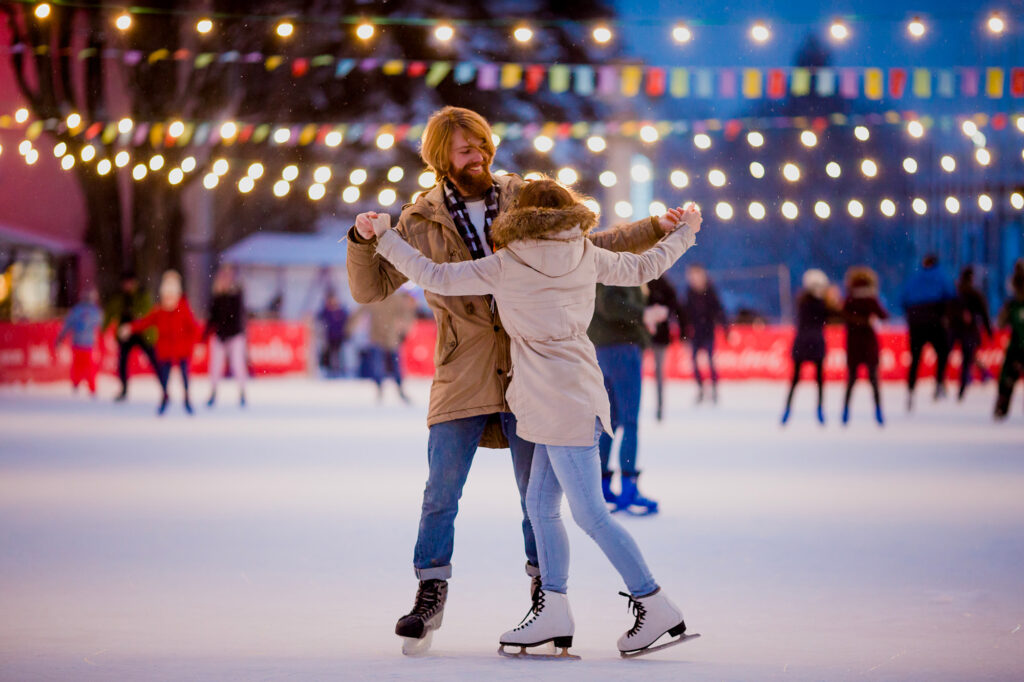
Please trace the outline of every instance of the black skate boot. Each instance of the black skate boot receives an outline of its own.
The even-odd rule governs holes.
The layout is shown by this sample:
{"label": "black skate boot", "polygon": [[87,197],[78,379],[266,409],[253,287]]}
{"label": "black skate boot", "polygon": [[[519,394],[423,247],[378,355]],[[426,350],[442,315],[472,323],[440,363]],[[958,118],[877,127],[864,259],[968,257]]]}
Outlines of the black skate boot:
{"label": "black skate boot", "polygon": [[412,655],[425,652],[430,647],[433,631],[441,626],[447,594],[447,581],[438,579],[420,581],[413,609],[396,623],[395,633],[403,638],[403,654]]}

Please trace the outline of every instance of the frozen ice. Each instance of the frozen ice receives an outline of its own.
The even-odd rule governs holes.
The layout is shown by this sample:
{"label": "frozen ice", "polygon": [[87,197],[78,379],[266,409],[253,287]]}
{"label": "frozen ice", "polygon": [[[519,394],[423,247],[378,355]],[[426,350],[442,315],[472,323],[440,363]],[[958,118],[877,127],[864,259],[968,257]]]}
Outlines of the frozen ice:
{"label": "frozen ice", "polygon": [[[411,562],[426,467],[426,381],[409,381],[413,406],[402,405],[388,385],[381,406],[369,382],[266,379],[251,382],[246,409],[238,408],[231,381],[221,385],[216,407],[185,416],[177,397],[165,418],[155,417],[158,389],[150,377],[134,381],[128,404],[114,404],[115,382],[104,376],[99,400],[72,394],[68,384],[0,387],[0,680],[152,680],[469,679],[506,680],[963,680],[1024,678],[1024,413],[1019,395],[1007,423],[993,424],[994,385],[973,386],[964,402],[931,402],[929,381],[919,386],[916,413],[906,414],[902,385],[885,384],[886,428],[874,424],[867,384],[857,387],[850,426],[839,425],[841,385],[826,388],[827,426],[816,424],[811,383],[798,388],[790,425],[778,426],[786,387],[778,383],[724,383],[719,406],[695,405],[693,384],[669,383],[665,422],[653,420],[652,386],[646,386],[640,436],[641,489],[661,504],[658,516],[620,519],[637,539],[659,583],[683,610],[696,641],[635,660],[620,660],[614,641],[631,623],[621,581],[595,545],[567,519],[572,549],[569,595],[577,623],[573,650],[581,662],[520,661],[497,656],[497,635],[519,622],[529,605],[516,495],[507,451],[478,451],[457,519],[454,570],[444,622],[426,657],[404,658],[393,623],[410,608],[416,587]],[[200,377],[193,391],[193,403],[203,406],[207,385]]]}

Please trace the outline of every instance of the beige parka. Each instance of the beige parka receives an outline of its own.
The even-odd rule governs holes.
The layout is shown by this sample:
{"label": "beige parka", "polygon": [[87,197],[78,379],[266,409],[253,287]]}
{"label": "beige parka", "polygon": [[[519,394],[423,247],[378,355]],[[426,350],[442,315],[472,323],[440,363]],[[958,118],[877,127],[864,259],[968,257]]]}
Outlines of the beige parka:
{"label": "beige parka", "polygon": [[[435,371],[431,388],[427,421],[428,425],[469,417],[510,411],[506,396],[511,366],[510,343],[502,318],[500,306],[493,310],[487,297],[482,295],[443,295],[427,291],[426,300],[434,315],[437,331],[434,359]],[[473,258],[444,204],[442,185],[438,184],[411,204],[405,206],[395,228],[401,237],[429,259],[439,263],[468,261]],[[355,301],[362,304],[384,300],[407,281],[406,277],[376,252],[377,239],[363,240],[352,228],[347,238],[347,267],[350,290]],[[656,218],[648,218],[590,235],[595,244],[613,251],[641,251],[655,244],[664,234]],[[513,206],[525,181],[514,173],[495,177],[499,190],[499,205],[503,213]],[[481,447],[502,448],[509,447],[499,422],[495,420],[487,425],[480,441]]]}
{"label": "beige parka", "polygon": [[439,264],[424,257],[391,229],[378,239],[377,253],[426,290],[446,296],[493,295],[511,341],[512,374],[506,398],[517,419],[517,434],[526,440],[545,445],[592,446],[595,416],[610,431],[609,402],[593,345],[586,334],[595,305],[595,285],[636,286],[662,275],[695,241],[695,233],[688,225],[670,234],[643,254],[615,253],[595,246],[586,236],[596,222],[596,216],[583,205],[568,209],[516,208],[500,215],[491,227],[495,243],[503,246],[494,255],[473,261]]}

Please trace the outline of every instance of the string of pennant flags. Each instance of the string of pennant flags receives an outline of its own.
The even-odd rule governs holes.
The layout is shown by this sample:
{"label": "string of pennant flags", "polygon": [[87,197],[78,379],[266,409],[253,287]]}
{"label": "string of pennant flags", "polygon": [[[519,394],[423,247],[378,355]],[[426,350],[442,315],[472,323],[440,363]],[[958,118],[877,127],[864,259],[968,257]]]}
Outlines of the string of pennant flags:
{"label": "string of pennant flags", "polygon": [[[25,138],[33,142],[44,132],[67,133],[91,143],[126,146],[166,148],[220,144],[228,146],[245,144],[256,145],[337,147],[343,140],[386,148],[407,141],[419,141],[424,123],[406,124],[361,122],[343,123],[293,123],[202,121],[132,121],[126,126],[126,120],[81,122],[71,127],[66,119],[49,118],[22,125],[11,115],[1,115],[0,129],[24,129]],[[648,143],[672,135],[719,133],[732,140],[746,130],[807,129],[820,132],[831,127],[862,126],[900,126],[916,120],[924,130],[934,128],[944,132],[954,130],[965,121],[970,121],[978,128],[990,127],[999,132],[1015,121],[1020,128],[1023,123],[1022,114],[978,113],[965,116],[919,116],[914,112],[888,111],[883,113],[837,114],[817,117],[789,116],[724,119],[718,118],[687,120],[567,122],[494,122],[491,127],[500,140],[532,140],[544,135],[552,140],[583,139],[594,135],[639,138]]]}
{"label": "string of pennant flags", "polygon": [[[573,93],[580,96],[615,96],[634,97],[780,99],[788,95],[854,98],[864,97],[870,100],[915,98],[921,100],[935,99],[1024,97],[1024,67],[968,66],[949,68],[907,67],[779,67],[775,68],[654,66],[641,64],[586,64],[349,58],[327,54],[301,57],[239,51],[199,52],[187,49],[146,51],[111,48],[102,49],[88,48],[80,50],[62,49],[57,53],[82,60],[96,58],[119,60],[128,66],[165,61],[190,62],[198,70],[217,64],[261,64],[268,73],[284,69],[294,78],[303,78],[316,69],[329,69],[338,80],[357,72],[422,79],[427,87],[435,88],[449,78],[458,85],[473,86],[482,91],[521,90],[528,92]],[[52,48],[19,43],[0,49],[0,52],[49,54]]]}

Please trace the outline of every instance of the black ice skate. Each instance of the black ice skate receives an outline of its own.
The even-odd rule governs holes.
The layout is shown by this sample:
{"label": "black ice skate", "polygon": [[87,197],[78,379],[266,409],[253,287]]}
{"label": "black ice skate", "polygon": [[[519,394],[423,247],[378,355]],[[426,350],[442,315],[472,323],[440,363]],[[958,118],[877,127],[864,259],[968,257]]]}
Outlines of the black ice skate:
{"label": "black ice skate", "polygon": [[431,646],[433,632],[441,626],[447,593],[447,581],[436,579],[420,581],[412,611],[399,619],[394,632],[403,639],[402,653],[406,655],[415,655],[425,653]]}

